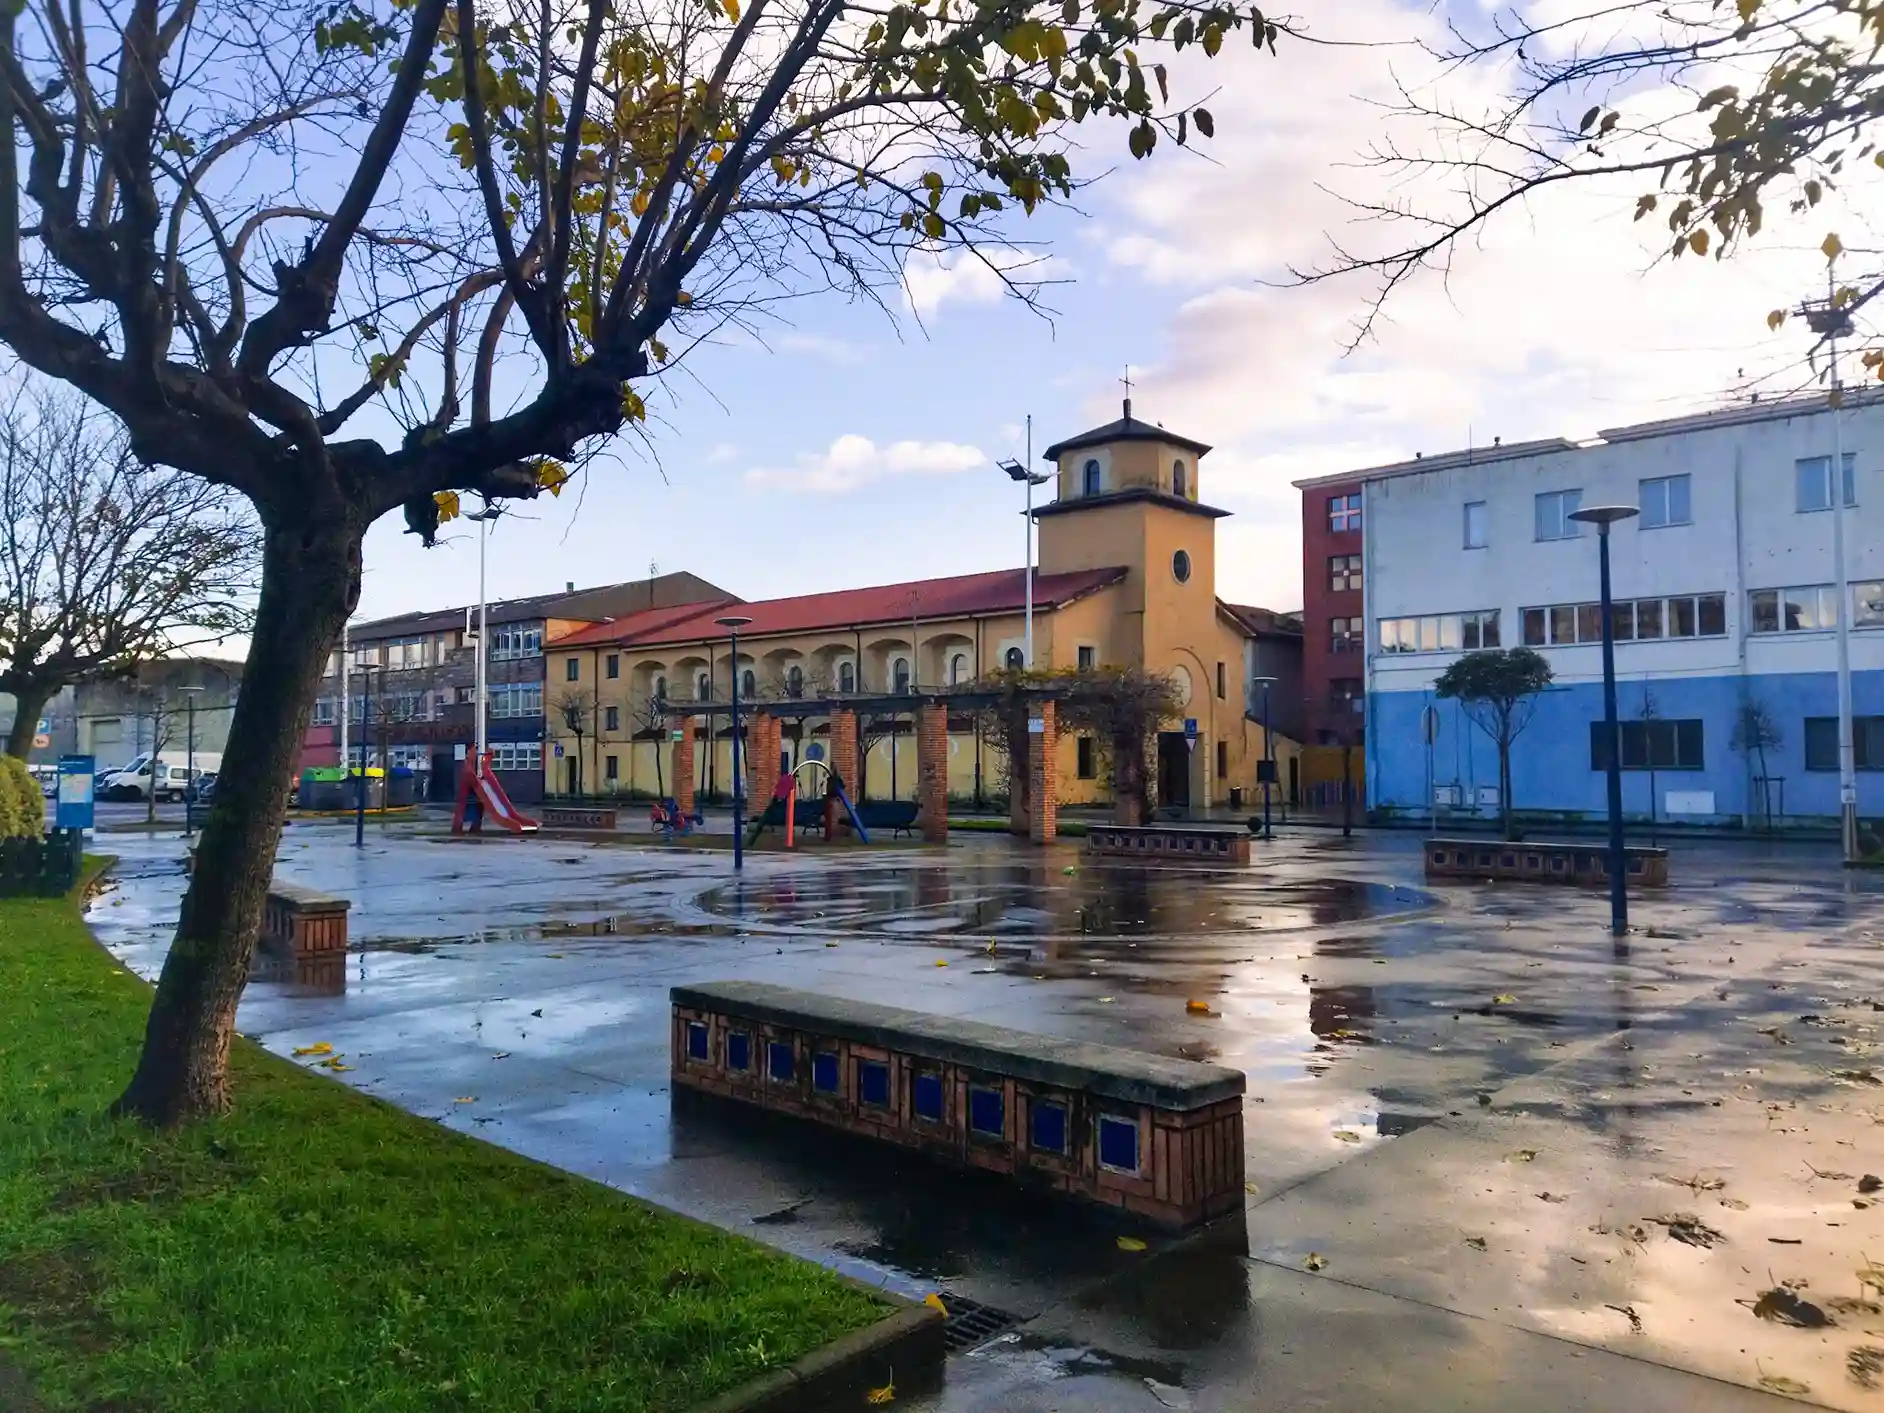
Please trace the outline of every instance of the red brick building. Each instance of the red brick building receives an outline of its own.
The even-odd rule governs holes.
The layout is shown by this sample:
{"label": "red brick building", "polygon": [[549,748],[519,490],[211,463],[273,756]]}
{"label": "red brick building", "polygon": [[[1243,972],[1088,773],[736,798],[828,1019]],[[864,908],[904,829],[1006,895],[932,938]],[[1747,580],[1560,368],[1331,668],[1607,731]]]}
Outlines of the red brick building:
{"label": "red brick building", "polygon": [[1303,545],[1302,675],[1304,699],[1304,743],[1311,746],[1362,745],[1365,725],[1365,676],[1364,541],[1362,521],[1363,483],[1360,476],[1344,474],[1294,482],[1302,493]]}

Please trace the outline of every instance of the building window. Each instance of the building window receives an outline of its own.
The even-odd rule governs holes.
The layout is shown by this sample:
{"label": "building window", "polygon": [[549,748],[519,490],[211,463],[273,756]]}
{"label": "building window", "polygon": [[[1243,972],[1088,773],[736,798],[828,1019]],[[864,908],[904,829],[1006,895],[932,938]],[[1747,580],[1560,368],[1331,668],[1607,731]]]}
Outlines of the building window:
{"label": "building window", "polygon": [[1076,777],[1083,780],[1090,780],[1096,778],[1096,758],[1095,739],[1089,736],[1078,736],[1076,740]]}
{"label": "building window", "polygon": [[1173,462],[1172,483],[1172,489],[1175,496],[1182,498],[1188,498],[1188,488],[1185,463],[1180,459]]}
{"label": "building window", "polygon": [[542,742],[512,742],[508,743],[493,743],[490,747],[493,771],[501,772],[542,772]]}
{"label": "building window", "polygon": [[505,660],[537,656],[541,655],[543,628],[539,625],[533,627],[515,626],[491,629],[492,639],[490,655],[492,660]]}
{"label": "building window", "polygon": [[881,1060],[859,1060],[857,1065],[858,1097],[862,1105],[878,1108],[887,1108],[890,1103],[890,1075],[888,1065]]}
{"label": "building window", "polygon": [[[1612,603],[1615,641],[1622,642],[1722,636],[1726,634],[1725,595],[1717,593],[1619,601]],[[1527,646],[1563,645],[1601,642],[1601,607],[1596,603],[1522,609],[1523,641]]]}
{"label": "building window", "polygon": [[[543,712],[543,686],[539,683],[515,683],[489,687],[487,697],[489,714],[494,718],[515,718],[541,716]],[[354,718],[358,719],[357,709]]]}
{"label": "building window", "polygon": [[1750,630],[1754,634],[1806,631],[1834,628],[1837,622],[1837,601],[1835,588],[1831,584],[1751,591],[1749,596]]}
{"label": "building window", "polygon": [[1187,551],[1181,549],[1174,552],[1172,560],[1172,573],[1177,582],[1181,584],[1187,582],[1191,575],[1191,559]]}
{"label": "building window", "polygon": [[1577,489],[1539,493],[1535,497],[1535,539],[1539,541],[1560,540],[1578,537],[1580,524],[1569,517],[1580,508],[1581,491]]}
{"label": "building window", "polygon": [[911,689],[910,663],[908,659],[899,657],[893,663],[893,691],[898,694],[907,694]]}
{"label": "building window", "polygon": [[1005,1115],[1004,1092],[999,1089],[970,1085],[968,1093],[968,1115],[970,1132],[978,1137],[1000,1139],[1005,1138]]}
{"label": "building window", "polygon": [[1362,556],[1358,554],[1330,556],[1329,563],[1330,587],[1332,591],[1359,591],[1363,588],[1362,571]]}
{"label": "building window", "polygon": [[1364,638],[1364,620],[1359,617],[1335,617],[1330,620],[1330,650],[1336,653],[1361,650]]}
{"label": "building window", "polygon": [[1644,479],[1639,482],[1640,525],[1645,528],[1658,528],[1691,523],[1691,477],[1686,474],[1665,477]]}
{"label": "building window", "polygon": [[958,686],[966,683],[969,676],[968,660],[966,654],[956,653],[951,656],[949,666],[949,685]]}
{"label": "building window", "polygon": [[[1836,771],[1838,767],[1837,719],[1833,717],[1817,717],[1804,720],[1805,768],[1810,771]],[[1853,743],[1856,769],[1869,771],[1884,770],[1884,716],[1853,716]]]}
{"label": "building window", "polygon": [[[1665,770],[1699,771],[1704,769],[1703,721],[1699,719],[1634,719],[1618,722],[1621,745],[1621,769],[1627,771]],[[1603,771],[1608,767],[1608,735],[1606,723],[1594,720],[1590,725],[1590,754],[1592,770]]]}
{"label": "building window", "polygon": [[853,663],[846,661],[841,664],[839,670],[839,688],[841,692],[852,693],[857,690],[855,668]]}
{"label": "building window", "polygon": [[1360,679],[1338,679],[1331,679],[1329,686],[1331,710],[1338,715],[1361,715],[1364,710],[1364,687]]}
{"label": "building window", "polygon": [[653,683],[653,696],[656,702],[666,701],[668,693],[668,683],[665,676],[655,676]]}
{"label": "building window", "polygon": [[1101,472],[1100,463],[1095,459],[1089,459],[1084,464],[1082,474],[1082,494],[1086,496],[1098,496],[1101,490]]}
{"label": "building window", "polygon": [[839,1092],[840,1076],[839,1055],[833,1051],[818,1051],[813,1054],[812,1083],[814,1091],[825,1094],[835,1095]]}
{"label": "building window", "polygon": [[619,756],[615,754],[609,754],[604,757],[604,773],[605,779],[611,782],[618,781],[620,777],[619,762]]}
{"label": "building window", "polygon": [[316,699],[312,709],[311,724],[317,726],[332,726],[336,720],[336,703],[334,698],[325,696]]}
{"label": "building window", "polygon": [[[1387,653],[1441,652],[1473,651],[1501,646],[1499,611],[1495,609],[1463,613],[1382,619],[1377,622],[1380,650]],[[1357,647],[1362,629],[1362,619],[1348,619]]]}
{"label": "building window", "polygon": [[795,1076],[795,1051],[791,1042],[772,1041],[767,1044],[767,1075],[774,1083],[791,1083]]}
{"label": "building window", "polygon": [[1884,581],[1865,581],[1851,584],[1854,602],[1853,627],[1870,627],[1884,625]]}
{"label": "building window", "polygon": [[610,705],[604,708],[604,729],[612,732],[620,730],[620,708],[616,705]]}
{"label": "building window", "polygon": [[1089,645],[1079,645],[1076,654],[1077,669],[1082,672],[1089,672],[1095,670],[1097,666],[1097,650],[1095,646]]}
{"label": "building window", "polygon": [[1221,779],[1227,778],[1228,770],[1228,761],[1227,742],[1221,740],[1215,743],[1215,770],[1216,778]]}
{"label": "building window", "polygon": [[690,1060],[706,1062],[710,1055],[710,1035],[708,1026],[704,1022],[688,1021],[685,1026],[687,1055]]}
{"label": "building window", "polygon": [[618,679],[620,675],[620,654],[608,654],[605,658],[605,674],[607,679],[612,680]]}
{"label": "building window", "polygon": [[702,671],[696,676],[696,701],[707,701],[711,699],[711,680],[708,672]]}
{"label": "building window", "polygon": [[944,1088],[942,1076],[939,1072],[919,1071],[913,1075],[911,1082],[911,1107],[915,1117],[920,1121],[940,1124],[944,1117]]}
{"label": "building window", "polygon": [[1098,1161],[1102,1168],[1125,1173],[1137,1173],[1139,1166],[1138,1149],[1139,1134],[1137,1120],[1113,1115],[1102,1115],[1097,1119],[1098,1139]]}
{"label": "building window", "polygon": [[1359,531],[1362,527],[1362,498],[1359,492],[1329,497],[1328,512],[1329,528],[1331,532]]}
{"label": "building window", "polygon": [[1487,544],[1487,503],[1482,501],[1465,503],[1463,510],[1464,529],[1462,546],[1467,549],[1485,548]]}
{"label": "building window", "polygon": [[798,664],[794,664],[788,669],[786,685],[788,696],[795,699],[803,697],[805,681],[803,667]]}
{"label": "building window", "polygon": [[731,1031],[726,1036],[726,1068],[731,1071],[746,1072],[751,1068],[751,1038],[749,1033],[741,1031]]}
{"label": "building window", "polygon": [[580,662],[578,658],[572,656],[565,661],[565,680],[571,682],[580,681]]}
{"label": "building window", "polygon": [[1018,647],[1011,647],[1005,651],[1004,660],[1006,668],[1010,670],[1020,670],[1025,667],[1025,661],[1023,650]]}
{"label": "building window", "polygon": [[[1799,459],[1795,464],[1798,513],[1829,510],[1832,504],[1830,478],[1831,458],[1827,456]],[[1855,453],[1844,453],[1842,468],[1843,504],[1847,507],[1855,506]]]}
{"label": "building window", "polygon": [[1030,1129],[1029,1143],[1032,1149],[1064,1156],[1067,1150],[1067,1109],[1065,1105],[1035,1099],[1029,1103]]}
{"label": "building window", "polygon": [[1227,670],[1226,663],[1219,661],[1216,665],[1215,695],[1220,699],[1227,699]]}

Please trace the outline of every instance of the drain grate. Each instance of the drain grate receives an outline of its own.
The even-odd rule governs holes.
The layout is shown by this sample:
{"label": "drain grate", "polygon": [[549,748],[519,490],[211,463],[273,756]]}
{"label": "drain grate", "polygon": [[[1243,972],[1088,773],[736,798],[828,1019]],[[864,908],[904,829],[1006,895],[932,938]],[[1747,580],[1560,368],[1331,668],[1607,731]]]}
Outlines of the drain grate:
{"label": "drain grate", "polygon": [[1021,1323],[1021,1317],[943,1290],[941,1298],[948,1312],[945,1328],[946,1347],[949,1353],[962,1353],[975,1348]]}

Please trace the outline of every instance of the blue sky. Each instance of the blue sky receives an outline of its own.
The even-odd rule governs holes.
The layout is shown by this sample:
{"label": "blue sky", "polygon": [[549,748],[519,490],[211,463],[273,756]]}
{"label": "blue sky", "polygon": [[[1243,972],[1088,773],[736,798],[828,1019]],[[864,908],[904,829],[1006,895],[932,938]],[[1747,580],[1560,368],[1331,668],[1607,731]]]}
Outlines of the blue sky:
{"label": "blue sky", "polygon": [[[1449,281],[1425,279],[1395,298],[1376,339],[1350,355],[1343,347],[1370,294],[1362,282],[1281,288],[1288,268],[1322,258],[1331,232],[1351,246],[1388,235],[1354,223],[1342,195],[1379,195],[1389,178],[1356,159],[1394,126],[1376,105],[1391,79],[1419,81],[1417,56],[1405,48],[1295,47],[1278,60],[1233,48],[1210,67],[1175,66],[1174,84],[1211,97],[1218,133],[1204,154],[1163,149],[1140,165],[1099,132],[1086,171],[1120,163],[1070,212],[1031,222],[1023,233],[1048,244],[1054,318],[1045,321],[965,271],[916,270],[900,318],[825,295],[799,301],[761,347],[741,340],[699,350],[687,375],[652,393],[653,451],[625,440],[578,485],[499,524],[492,543],[491,593],[498,598],[686,568],[748,599],[1019,565],[1022,551],[1018,493],[992,463],[1022,453],[1021,421],[1033,414],[1036,447],[1117,415],[1121,373],[1133,365],[1135,413],[1218,448],[1200,467],[1202,498],[1234,513],[1220,525],[1219,593],[1233,600],[1291,609],[1301,604],[1299,502],[1290,480],[1503,437],[1569,435],[1719,404],[1763,371],[1795,363],[1803,344],[1765,330],[1764,315],[1821,279],[1820,227],[1781,227],[1748,259],[1657,261],[1657,231],[1631,222],[1634,187],[1568,192],[1517,211],[1459,254]],[[461,603],[476,596],[476,534],[461,532],[427,552],[392,519],[369,536],[363,615]],[[1444,14],[1378,0],[1348,0],[1321,23],[1329,38],[1429,35]],[[1499,76],[1480,73],[1450,92],[1464,103],[1491,97]]]}

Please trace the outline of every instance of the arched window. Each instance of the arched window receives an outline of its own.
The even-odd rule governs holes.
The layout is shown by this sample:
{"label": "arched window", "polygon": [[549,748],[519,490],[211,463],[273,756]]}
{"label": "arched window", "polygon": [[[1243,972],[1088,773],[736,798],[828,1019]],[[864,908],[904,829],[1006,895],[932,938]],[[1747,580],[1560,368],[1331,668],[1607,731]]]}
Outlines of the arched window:
{"label": "arched window", "polygon": [[801,665],[795,664],[790,667],[787,676],[787,692],[790,697],[795,698],[803,697],[804,691],[804,673]]}
{"label": "arched window", "polygon": [[1174,552],[1172,563],[1172,570],[1174,577],[1178,583],[1184,583],[1188,581],[1191,575],[1192,563],[1187,551],[1180,549]]}
{"label": "arched window", "polygon": [[1020,647],[1011,647],[1006,650],[1004,661],[1007,668],[1011,670],[1021,670],[1025,665],[1024,653]]}
{"label": "arched window", "polygon": [[1188,497],[1186,466],[1181,458],[1173,462],[1172,483],[1172,491],[1174,495],[1180,498]]}
{"label": "arched window", "polygon": [[663,701],[667,698],[668,690],[667,680],[665,676],[658,676],[654,679],[653,688],[653,695],[656,701]]}
{"label": "arched window", "polygon": [[910,664],[908,659],[899,657],[894,661],[893,670],[894,692],[900,694],[909,692],[911,687]]}
{"label": "arched window", "polygon": [[1100,494],[1101,486],[1101,469],[1098,459],[1089,459],[1084,464],[1082,475],[1082,495],[1093,496]]}
{"label": "arched window", "polygon": [[696,700],[703,701],[711,700],[711,680],[709,672],[703,671],[696,676]]}
{"label": "arched window", "polygon": [[961,685],[967,680],[968,662],[966,654],[962,653],[956,653],[950,658],[949,673],[949,685],[954,686]]}
{"label": "arched window", "polygon": [[848,661],[840,664],[839,675],[839,691],[846,693],[851,693],[857,690],[854,664]]}
{"label": "arched window", "polygon": [[755,672],[751,669],[745,669],[741,677],[741,692],[748,700],[757,698]]}

